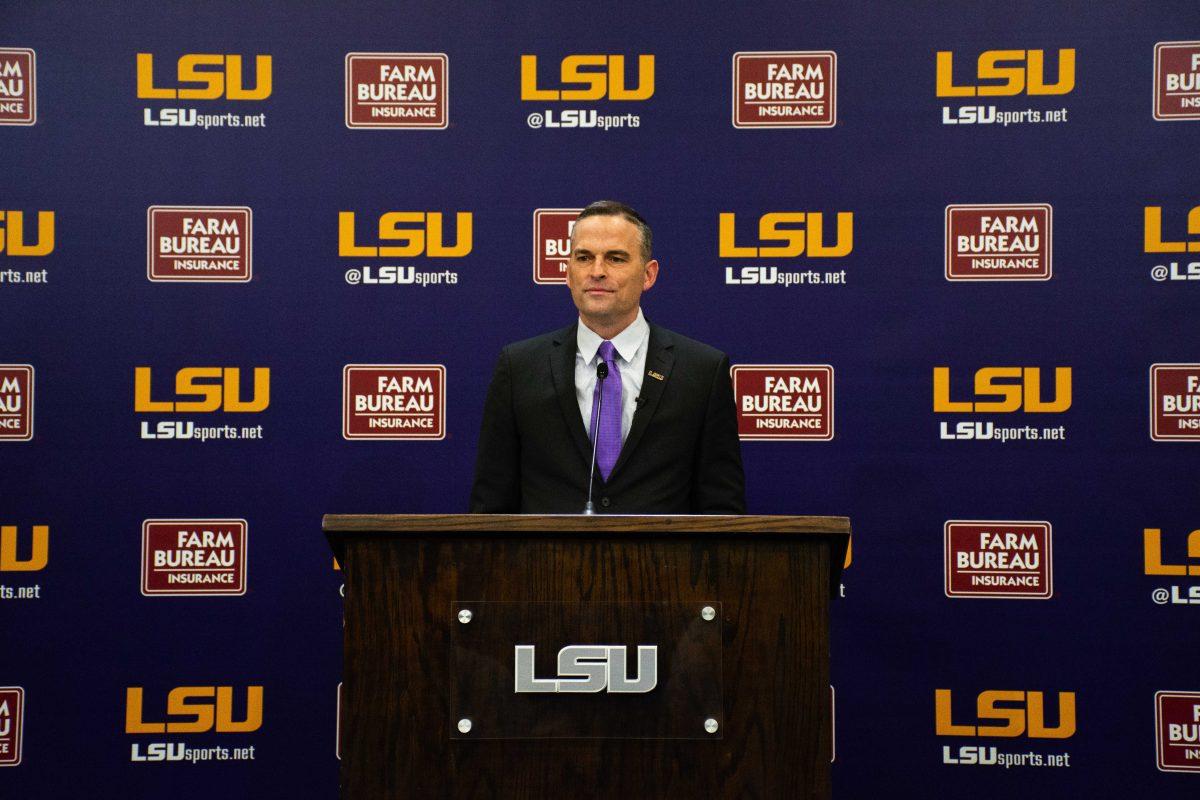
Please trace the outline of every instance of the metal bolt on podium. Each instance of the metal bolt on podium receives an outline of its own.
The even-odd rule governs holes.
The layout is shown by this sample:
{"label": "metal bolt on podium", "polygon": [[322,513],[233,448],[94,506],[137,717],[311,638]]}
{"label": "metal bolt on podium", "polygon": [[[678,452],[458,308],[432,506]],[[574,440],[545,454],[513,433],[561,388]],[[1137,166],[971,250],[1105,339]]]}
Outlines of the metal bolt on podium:
{"label": "metal bolt on podium", "polygon": [[458,614],[458,621],[464,624],[469,623],[473,617],[472,612],[468,609],[461,609]]}
{"label": "metal bolt on podium", "polygon": [[711,606],[706,606],[702,609],[701,614],[702,618],[706,621],[712,621],[716,618],[716,613],[715,609]]}
{"label": "metal bolt on podium", "polygon": [[714,734],[718,731],[719,727],[717,720],[713,718],[708,718],[704,724],[705,731],[710,734]]}
{"label": "metal bolt on podium", "polygon": [[459,719],[457,726],[459,731],[465,734],[470,732],[472,728],[472,724],[471,720],[467,718]]}

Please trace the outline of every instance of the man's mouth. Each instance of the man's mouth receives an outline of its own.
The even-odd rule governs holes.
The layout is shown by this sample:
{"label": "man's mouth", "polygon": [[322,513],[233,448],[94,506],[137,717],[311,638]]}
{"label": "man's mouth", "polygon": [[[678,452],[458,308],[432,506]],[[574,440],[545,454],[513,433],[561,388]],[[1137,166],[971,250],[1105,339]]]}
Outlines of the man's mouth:
{"label": "man's mouth", "polygon": [[613,293],[614,290],[603,289],[598,287],[594,287],[585,290],[585,294],[608,294]]}

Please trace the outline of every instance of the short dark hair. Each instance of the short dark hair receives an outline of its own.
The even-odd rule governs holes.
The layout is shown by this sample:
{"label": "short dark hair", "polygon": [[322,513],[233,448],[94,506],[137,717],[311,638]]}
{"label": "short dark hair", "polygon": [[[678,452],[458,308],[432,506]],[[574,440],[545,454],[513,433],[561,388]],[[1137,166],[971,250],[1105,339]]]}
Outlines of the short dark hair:
{"label": "short dark hair", "polygon": [[601,200],[589,204],[577,217],[576,222],[585,218],[595,216],[619,216],[634,224],[638,228],[641,238],[641,255],[644,262],[650,261],[652,250],[652,233],[650,227],[646,221],[635,209],[621,202],[609,200]]}

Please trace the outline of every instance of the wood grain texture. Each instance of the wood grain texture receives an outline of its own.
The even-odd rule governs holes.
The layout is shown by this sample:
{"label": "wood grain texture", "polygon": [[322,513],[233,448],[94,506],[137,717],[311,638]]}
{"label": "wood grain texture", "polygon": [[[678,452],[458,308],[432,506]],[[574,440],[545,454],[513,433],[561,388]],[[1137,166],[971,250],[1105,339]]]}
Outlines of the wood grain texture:
{"label": "wood grain texture", "polygon": [[[626,537],[569,535],[495,538],[440,532],[430,537],[344,533],[346,601],[342,784],[343,798],[767,798],[828,798],[830,745],[828,595],[831,537],[751,537],[715,534]],[[458,597],[489,601],[596,602],[721,602],[723,618],[724,713],[720,740],[694,741],[629,739],[464,740],[451,738],[452,626],[460,624],[447,612]]]}

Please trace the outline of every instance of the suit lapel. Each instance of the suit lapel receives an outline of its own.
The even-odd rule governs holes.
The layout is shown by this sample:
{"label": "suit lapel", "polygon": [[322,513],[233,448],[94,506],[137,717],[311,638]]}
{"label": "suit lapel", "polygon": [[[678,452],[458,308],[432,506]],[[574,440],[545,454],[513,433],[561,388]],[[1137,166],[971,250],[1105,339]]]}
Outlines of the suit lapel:
{"label": "suit lapel", "polygon": [[609,477],[609,482],[617,475],[632,453],[649,424],[656,410],[671,372],[674,358],[674,344],[669,334],[655,325],[651,325],[645,366],[640,395],[642,401],[635,412],[629,433],[624,443],[616,463]]}
{"label": "suit lapel", "polygon": [[591,446],[584,427],[578,403],[575,385],[575,366],[577,347],[577,324],[556,333],[552,340],[553,344],[549,355],[552,378],[569,436],[574,442],[585,464],[591,464]]}

